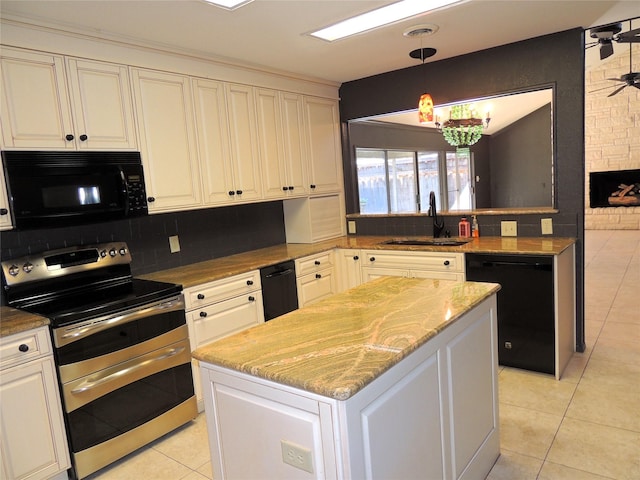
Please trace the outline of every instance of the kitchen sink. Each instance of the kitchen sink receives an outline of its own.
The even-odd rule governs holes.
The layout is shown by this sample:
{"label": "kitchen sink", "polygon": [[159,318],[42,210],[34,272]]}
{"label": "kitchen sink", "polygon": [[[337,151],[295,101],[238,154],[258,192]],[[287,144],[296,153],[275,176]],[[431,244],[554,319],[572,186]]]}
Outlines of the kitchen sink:
{"label": "kitchen sink", "polygon": [[463,245],[469,242],[471,240],[462,240],[447,238],[434,238],[432,239],[396,239],[383,242],[380,244],[389,245],[421,246],[458,246]]}

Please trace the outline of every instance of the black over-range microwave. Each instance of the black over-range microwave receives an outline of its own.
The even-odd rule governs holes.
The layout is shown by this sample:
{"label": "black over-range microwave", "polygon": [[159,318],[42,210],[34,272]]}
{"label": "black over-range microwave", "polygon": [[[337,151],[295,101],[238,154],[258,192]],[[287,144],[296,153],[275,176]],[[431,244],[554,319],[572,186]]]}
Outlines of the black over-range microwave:
{"label": "black over-range microwave", "polygon": [[13,224],[16,229],[27,229],[72,226],[148,215],[142,163],[139,152],[98,152],[2,151],[2,159]]}

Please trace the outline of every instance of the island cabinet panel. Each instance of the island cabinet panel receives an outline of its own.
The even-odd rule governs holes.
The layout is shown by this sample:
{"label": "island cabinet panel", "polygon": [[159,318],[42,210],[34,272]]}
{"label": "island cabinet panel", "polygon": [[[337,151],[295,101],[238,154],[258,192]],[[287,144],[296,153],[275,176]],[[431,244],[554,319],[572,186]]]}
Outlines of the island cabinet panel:
{"label": "island cabinet panel", "polygon": [[[214,478],[375,479],[416,478],[439,479],[484,479],[499,455],[496,306],[496,294],[492,294],[348,398],[320,395],[311,391],[210,363],[202,363],[201,371]],[[284,460],[281,446],[283,441],[292,443],[311,458],[311,468],[293,467]],[[390,348],[367,344],[367,348]],[[313,376],[309,383],[322,381]]]}

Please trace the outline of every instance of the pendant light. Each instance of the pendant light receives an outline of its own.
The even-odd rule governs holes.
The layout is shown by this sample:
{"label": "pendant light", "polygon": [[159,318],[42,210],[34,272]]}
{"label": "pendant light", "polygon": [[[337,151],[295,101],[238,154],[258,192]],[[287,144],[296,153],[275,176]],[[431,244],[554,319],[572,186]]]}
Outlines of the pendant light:
{"label": "pendant light", "polygon": [[[422,47],[422,37],[435,33],[438,29],[437,25],[427,24],[423,24],[412,27],[404,32],[404,36],[409,37],[421,36],[421,48],[411,51],[409,55],[413,58],[421,60],[424,67],[424,60],[436,54],[437,50],[433,48],[426,48]],[[429,93],[425,93],[420,96],[418,104],[418,117],[420,123],[426,123],[433,122],[434,108],[433,99]]]}

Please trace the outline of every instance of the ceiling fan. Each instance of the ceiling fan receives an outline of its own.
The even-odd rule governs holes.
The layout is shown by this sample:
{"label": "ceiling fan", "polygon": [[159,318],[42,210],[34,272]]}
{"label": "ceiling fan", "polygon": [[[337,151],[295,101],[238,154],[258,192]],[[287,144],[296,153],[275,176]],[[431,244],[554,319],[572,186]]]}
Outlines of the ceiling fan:
{"label": "ceiling fan", "polygon": [[[633,46],[632,43],[640,42],[640,28],[633,30],[631,28],[631,21],[629,21],[629,26],[630,30],[625,34],[634,34],[630,37],[625,38],[632,38],[623,41],[629,44],[629,72],[620,76],[620,78],[607,78],[607,80],[624,83],[607,96],[609,97],[614,96],[628,86],[634,87],[640,89],[640,72],[633,72],[632,59],[632,50]],[[604,88],[595,90],[589,93],[591,93],[611,88],[609,86]],[[601,59],[602,57],[602,47],[601,49]],[[591,35],[593,38],[593,33]]]}
{"label": "ceiling fan", "polygon": [[622,23],[620,22],[597,27],[590,29],[590,37],[598,40],[586,45],[586,48],[590,48],[598,45],[601,60],[605,59],[613,54],[613,42],[624,43],[635,43],[640,42],[640,28],[631,29],[631,19],[630,23],[629,31],[621,33],[622,27]]}

